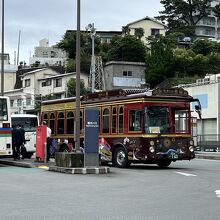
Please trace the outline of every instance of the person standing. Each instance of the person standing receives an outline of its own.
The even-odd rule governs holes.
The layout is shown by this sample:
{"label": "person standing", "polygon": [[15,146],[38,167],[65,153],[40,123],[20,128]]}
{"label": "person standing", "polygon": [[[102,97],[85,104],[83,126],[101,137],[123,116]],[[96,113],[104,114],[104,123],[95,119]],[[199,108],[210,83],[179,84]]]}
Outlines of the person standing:
{"label": "person standing", "polygon": [[22,159],[26,158],[25,157],[26,150],[24,145],[26,142],[25,135],[25,131],[22,125],[19,124],[18,127],[22,137],[23,142],[21,146],[20,147],[20,151]]}
{"label": "person standing", "polygon": [[47,131],[46,129],[47,133],[46,136],[47,134],[47,162],[50,161],[50,153],[51,139],[51,129],[47,126],[47,122],[45,121],[43,121],[43,125],[46,125],[47,127]]}
{"label": "person standing", "polygon": [[12,136],[12,140],[13,156],[14,160],[19,159],[20,159],[20,148],[23,143],[23,139],[24,140],[20,131],[18,127],[14,126],[13,125]]}

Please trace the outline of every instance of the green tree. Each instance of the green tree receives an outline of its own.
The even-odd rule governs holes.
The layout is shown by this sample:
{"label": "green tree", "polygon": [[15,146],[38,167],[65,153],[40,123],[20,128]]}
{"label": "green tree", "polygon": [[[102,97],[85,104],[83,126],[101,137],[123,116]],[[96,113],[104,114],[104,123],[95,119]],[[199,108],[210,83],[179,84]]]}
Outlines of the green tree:
{"label": "green tree", "polygon": [[140,40],[144,35],[144,29],[142,28],[136,28],[135,31],[135,33],[134,33],[136,37]]}
{"label": "green tree", "polygon": [[194,42],[191,47],[192,50],[197,54],[201,54],[205,56],[215,51],[215,46],[218,46],[213,42],[212,42],[207,39],[199,39],[195,41]]}
{"label": "green tree", "polygon": [[[76,96],[76,80],[75,78],[71,78],[67,83],[67,96],[70,97]],[[88,92],[85,87],[84,82],[82,79],[80,82],[80,95],[84,95]]]}
{"label": "green tree", "polygon": [[107,53],[107,60],[109,61],[113,60],[116,61],[127,61],[140,62],[144,62],[145,60],[146,52],[146,48],[143,43],[142,41],[138,40],[135,36],[127,35],[124,37],[120,37],[118,36],[112,39],[110,46],[110,50]]}
{"label": "green tree", "polygon": [[159,2],[163,5],[164,9],[164,10],[159,12],[161,15],[157,17],[159,19],[163,21],[167,21],[168,23],[168,27],[171,32],[174,31],[179,30],[177,31],[187,32],[188,36],[193,36],[195,33],[195,27],[198,22],[204,17],[208,15],[209,15],[211,7],[209,3],[209,0],[162,0]]}
{"label": "green tree", "polygon": [[157,36],[151,43],[151,49],[149,53],[147,54],[146,63],[146,72],[145,79],[146,77],[146,82],[150,84],[151,87],[154,87],[161,83],[164,80],[174,75],[174,58],[173,54],[172,43],[169,38],[166,38],[162,36]]}

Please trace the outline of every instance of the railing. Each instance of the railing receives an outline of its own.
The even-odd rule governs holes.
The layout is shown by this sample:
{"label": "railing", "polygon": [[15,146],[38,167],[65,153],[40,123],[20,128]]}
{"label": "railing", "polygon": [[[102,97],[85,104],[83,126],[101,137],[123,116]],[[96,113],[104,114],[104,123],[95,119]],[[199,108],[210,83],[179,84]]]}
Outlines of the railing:
{"label": "railing", "polygon": [[204,135],[197,135],[197,143],[196,150],[199,151],[203,151],[216,152],[220,152],[220,135],[218,134],[208,134]]}

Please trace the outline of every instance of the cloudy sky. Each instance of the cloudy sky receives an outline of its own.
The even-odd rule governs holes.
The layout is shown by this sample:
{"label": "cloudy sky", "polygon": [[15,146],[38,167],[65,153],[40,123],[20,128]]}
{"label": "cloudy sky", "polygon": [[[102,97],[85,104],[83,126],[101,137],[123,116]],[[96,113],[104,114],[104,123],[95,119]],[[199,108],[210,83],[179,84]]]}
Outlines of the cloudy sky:
{"label": "cloudy sky", "polygon": [[[45,38],[49,38],[50,45],[54,45],[61,40],[64,34],[67,29],[76,29],[76,0],[36,0],[38,1],[30,0],[5,0],[5,53],[9,53],[11,64],[14,64],[14,52],[17,51],[19,30],[21,31],[20,50],[20,61],[26,61],[27,65],[29,62],[29,57],[34,55],[34,47],[39,45],[39,40]],[[114,0],[110,1],[104,0],[81,0],[81,29],[85,29],[85,26],[90,23],[94,23],[97,30],[121,30],[121,27],[129,23],[147,16],[152,17],[157,16],[159,11],[163,9],[160,0]]]}

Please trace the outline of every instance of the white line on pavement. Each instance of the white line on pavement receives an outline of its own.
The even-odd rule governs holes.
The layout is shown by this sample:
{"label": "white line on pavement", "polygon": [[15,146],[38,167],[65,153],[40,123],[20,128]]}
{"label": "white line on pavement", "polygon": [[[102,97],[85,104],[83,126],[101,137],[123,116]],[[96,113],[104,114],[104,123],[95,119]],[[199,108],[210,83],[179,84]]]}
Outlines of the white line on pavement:
{"label": "white line on pavement", "polygon": [[180,172],[175,172],[175,173],[189,177],[190,176],[196,176],[198,175],[186,173]]}
{"label": "white line on pavement", "polygon": [[216,190],[215,192],[217,197],[220,198],[220,190]]}

